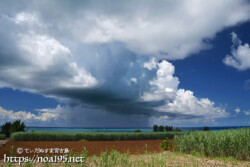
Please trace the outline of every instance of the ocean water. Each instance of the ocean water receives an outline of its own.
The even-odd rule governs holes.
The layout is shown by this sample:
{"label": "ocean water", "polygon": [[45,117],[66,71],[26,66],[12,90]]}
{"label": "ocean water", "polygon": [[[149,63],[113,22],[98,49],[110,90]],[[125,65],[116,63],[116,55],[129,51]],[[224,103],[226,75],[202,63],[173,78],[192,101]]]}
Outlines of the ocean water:
{"label": "ocean water", "polygon": [[[135,130],[139,130],[143,132],[152,132],[153,130],[153,128],[152,127],[138,128],[88,128],[70,127],[26,127],[26,130],[29,131],[37,131],[56,132],[134,132]],[[225,127],[210,127],[210,131],[217,131],[230,129],[245,128],[250,128],[250,126],[230,126]],[[183,131],[187,131],[192,130],[200,131],[203,130],[203,127],[177,127]]]}

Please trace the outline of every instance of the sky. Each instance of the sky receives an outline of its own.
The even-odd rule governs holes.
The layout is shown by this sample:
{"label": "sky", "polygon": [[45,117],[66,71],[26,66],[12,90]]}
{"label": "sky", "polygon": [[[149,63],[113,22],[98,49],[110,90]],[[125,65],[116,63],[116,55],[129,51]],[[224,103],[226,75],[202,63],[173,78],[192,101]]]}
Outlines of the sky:
{"label": "sky", "polygon": [[196,0],[180,0],[176,1],[166,0],[155,1],[151,0],[109,0],[105,1],[97,0],[92,1],[40,0],[12,0],[8,1],[0,1],[0,124],[20,118],[27,126],[68,127],[150,127],[154,125],[167,125],[183,127],[208,126],[250,126],[250,33],[250,0],[212,0],[208,1]]}

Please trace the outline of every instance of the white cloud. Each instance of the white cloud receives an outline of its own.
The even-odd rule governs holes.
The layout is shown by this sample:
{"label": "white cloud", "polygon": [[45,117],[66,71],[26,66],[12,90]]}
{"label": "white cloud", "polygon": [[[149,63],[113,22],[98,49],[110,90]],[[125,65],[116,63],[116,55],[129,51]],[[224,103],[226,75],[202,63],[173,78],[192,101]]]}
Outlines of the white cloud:
{"label": "white cloud", "polygon": [[[141,98],[144,101],[156,101],[163,100],[169,98],[174,95],[174,93],[177,89],[179,84],[179,80],[178,78],[173,76],[174,72],[174,66],[170,63],[164,60],[160,63],[156,64],[156,68],[157,66],[158,68],[155,79],[149,81],[149,83],[152,87],[152,91],[150,92],[144,92],[144,93]],[[145,64],[146,64],[145,62],[144,66],[145,68]],[[146,68],[148,68],[147,65]],[[150,64],[152,61],[151,59],[151,61]]]}
{"label": "white cloud", "polygon": [[166,104],[158,108],[159,111],[163,112],[188,115],[206,117],[212,118],[225,117],[226,115],[225,110],[219,107],[214,107],[214,102],[209,100],[208,98],[203,98],[199,99],[193,95],[193,92],[189,90],[179,89],[176,93],[176,95],[173,101],[169,102]]}
{"label": "white cloud", "polygon": [[22,111],[17,111],[15,112],[11,110],[6,110],[1,107],[0,108],[0,116],[1,114],[0,123],[2,124],[7,121],[13,121],[19,119],[25,122],[40,121],[44,122],[48,122],[52,120],[58,120],[56,119],[60,116],[58,115],[60,114],[56,113],[40,112],[36,115],[30,112]]}
{"label": "white cloud", "polygon": [[240,113],[240,108],[239,107],[235,109],[235,111],[237,114]]}
{"label": "white cloud", "polygon": [[[6,31],[0,31],[0,34],[13,42],[11,44],[16,50],[8,62],[11,65],[4,64],[0,70],[0,87],[7,87],[16,88],[33,92],[41,92],[48,89],[61,88],[88,88],[97,85],[98,81],[88,72],[82,67],[80,67],[73,61],[72,54],[69,48],[65,46],[53,37],[42,33],[38,30],[32,27],[27,28],[25,31],[21,30],[23,27],[22,22],[26,21],[30,23],[35,22],[37,25],[39,22],[38,18],[34,15],[23,13],[16,15],[14,20],[6,16],[1,22],[6,25],[10,25],[16,28],[12,28],[12,36],[6,36]],[[12,69],[11,67],[12,61],[19,61]],[[2,43],[0,47],[6,48],[5,44]],[[1,56],[5,56],[3,52]]]}
{"label": "white cloud", "polygon": [[238,37],[236,33],[232,32],[232,40],[233,44],[231,48],[231,55],[226,55],[226,56],[223,60],[223,61],[226,65],[231,66],[241,71],[246,70],[250,68],[250,48],[248,43],[247,43],[243,45],[241,40]]}
{"label": "white cloud", "polygon": [[246,116],[250,115],[250,111],[244,111],[245,115],[248,115]]}
{"label": "white cloud", "polygon": [[[106,43],[115,41],[119,41],[126,44],[129,49],[139,54],[153,55],[159,58],[176,59],[182,59],[193,53],[197,53],[201,50],[209,48],[209,43],[205,43],[205,39],[210,39],[214,37],[216,33],[227,27],[236,25],[239,23],[246,21],[250,18],[249,14],[250,10],[249,5],[243,0],[223,0],[219,1],[215,0],[206,1],[196,0],[191,0],[189,1],[160,1],[156,3],[152,1],[128,1],[119,3],[119,11],[112,12],[112,11],[101,10],[84,15],[80,20],[74,22],[74,27],[68,27],[75,34],[76,38],[80,38],[83,43]],[[114,2],[110,7],[118,5]]]}
{"label": "white cloud", "polygon": [[148,68],[147,69],[151,70],[157,67],[157,64],[155,58],[151,58],[152,59],[148,62],[145,62],[144,64],[144,68]]}
{"label": "white cloud", "polygon": [[[214,102],[209,100],[208,98],[203,98],[199,99],[193,95],[193,92],[189,90],[178,89],[179,82],[178,78],[174,76],[174,66],[170,63],[165,60],[157,64],[158,68],[156,78],[148,82],[152,87],[151,92],[144,92],[141,98],[144,101],[158,101],[162,100],[166,103],[160,106],[155,108],[157,111],[162,112],[167,114],[171,114],[180,115],[181,118],[184,115],[188,116],[189,115],[194,117],[202,117],[207,119],[205,120],[228,116],[223,108],[217,107],[214,106]],[[158,119],[163,119],[162,117]],[[164,118],[167,116],[163,116]]]}
{"label": "white cloud", "polygon": [[137,83],[137,79],[135,78],[132,78],[130,79],[131,81],[132,82],[136,84]]}
{"label": "white cloud", "polygon": [[38,16],[34,13],[20,12],[22,13],[18,13],[14,18],[11,18],[15,23],[20,25],[27,26],[36,26],[40,28],[46,28],[45,24],[44,24],[39,20]]}
{"label": "white cloud", "polygon": [[[157,88],[162,90],[163,89],[167,92],[171,92],[177,89],[179,82],[178,78],[173,76],[175,70],[174,66],[170,63],[164,60],[160,63],[158,63],[158,65],[157,76],[155,80],[152,80],[148,83],[151,85],[153,85],[159,87]],[[170,89],[171,91],[169,91]]]}

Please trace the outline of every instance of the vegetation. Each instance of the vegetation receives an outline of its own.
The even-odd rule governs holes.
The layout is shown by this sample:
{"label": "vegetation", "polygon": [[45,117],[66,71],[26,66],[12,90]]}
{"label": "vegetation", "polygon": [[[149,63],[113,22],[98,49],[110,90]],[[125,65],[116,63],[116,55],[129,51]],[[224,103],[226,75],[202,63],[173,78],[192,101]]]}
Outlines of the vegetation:
{"label": "vegetation", "polygon": [[4,134],[0,134],[0,140],[4,140],[6,137],[6,135]]}
{"label": "vegetation", "polygon": [[112,150],[109,154],[108,151],[102,152],[99,157],[95,156],[87,157],[87,161],[86,161],[85,165],[91,167],[167,167],[165,166],[170,167],[170,166],[177,167],[188,167],[211,166],[237,166],[246,167],[249,165],[248,162],[241,162],[229,160],[225,159],[226,160],[220,160],[200,158],[194,156],[178,153],[168,152],[166,151],[158,153],[150,153],[142,155],[131,155],[128,149],[127,153],[123,154],[115,150]]}
{"label": "vegetation", "polygon": [[171,150],[169,149],[173,148],[174,144],[173,145],[173,141],[172,141],[167,138],[164,140],[163,141],[160,145],[161,150]]}
{"label": "vegetation", "polygon": [[[16,137],[23,140],[39,140],[43,139],[48,140],[76,140],[86,142],[84,141],[97,140],[134,140],[134,138],[139,139],[151,139],[147,137],[161,137],[167,134],[172,134],[174,137],[175,153],[168,152],[152,153],[147,153],[147,145],[145,145],[145,155],[131,155],[128,150],[127,153],[123,154],[115,150],[102,152],[98,158],[96,155],[89,157],[86,149],[85,148],[81,154],[73,155],[74,156],[82,156],[86,158],[84,165],[92,167],[103,166],[138,166],[136,167],[145,166],[157,167],[170,166],[228,166],[249,166],[250,154],[250,129],[245,129],[229,130],[213,132],[202,131],[192,132],[160,132],[156,133],[152,132],[130,133],[71,133],[35,132],[17,132],[12,134],[11,137],[15,138]],[[172,138],[168,138],[164,137],[165,139],[160,146],[162,150],[168,150],[173,147]],[[209,159],[209,162],[204,156],[215,157],[214,159]],[[246,162],[238,161],[236,160],[246,160]]]}
{"label": "vegetation", "polygon": [[164,127],[163,126],[159,126],[159,131],[162,132],[164,131]]}
{"label": "vegetation", "polygon": [[161,125],[162,126],[154,125],[153,128],[153,132],[164,132],[164,130],[167,132],[171,132],[175,131],[180,132],[181,130],[182,129],[176,128],[174,130],[173,126],[165,126],[165,127]]}
{"label": "vegetation", "polygon": [[186,132],[157,132],[159,133],[150,132],[130,133],[132,132],[122,133],[109,133],[95,132],[83,133],[85,132],[79,133],[74,133],[54,132],[17,132],[12,134],[11,135],[11,139],[18,141],[22,140],[25,141],[78,141],[82,139],[84,139],[90,141],[104,141],[125,140],[139,140],[160,139],[165,139],[166,137],[170,139],[173,139],[175,135],[181,135],[185,133]]}
{"label": "vegetation", "polygon": [[133,132],[143,132],[140,130],[136,130]]}
{"label": "vegetation", "polygon": [[6,135],[8,137],[11,135],[9,134],[16,132],[25,131],[25,125],[23,122],[22,124],[20,120],[17,120],[12,123],[10,122],[6,122],[3,126],[2,124],[2,133]]}
{"label": "vegetation", "polygon": [[179,135],[174,137],[175,145],[175,151],[179,152],[192,153],[192,154],[197,153],[205,156],[214,157],[233,157],[239,160],[250,160],[250,128],[245,128],[247,129],[225,130],[226,131],[208,132],[204,131],[187,133],[183,135]]}
{"label": "vegetation", "polygon": [[8,138],[10,135],[10,130],[11,122],[7,122],[3,125],[2,126],[1,131],[2,129],[1,133],[5,134]]}
{"label": "vegetation", "polygon": [[177,128],[174,130],[172,131],[180,132],[182,130],[178,128]]}
{"label": "vegetation", "polygon": [[173,131],[173,127],[171,126],[165,126],[165,131]]}
{"label": "vegetation", "polygon": [[[185,154],[181,153],[175,153],[166,151],[158,153],[154,152],[155,153],[148,153],[145,149],[145,154],[141,155],[131,155],[128,149],[126,153],[121,153],[115,150],[111,150],[110,152],[106,151],[102,152],[99,157],[95,155],[93,156],[88,156],[88,151],[84,148],[81,154],[73,154],[72,152],[70,156],[81,157],[85,157],[85,161],[84,164],[72,164],[72,166],[76,166],[101,167],[160,167],[173,166],[177,167],[182,166],[187,167],[210,166],[238,166],[245,167],[249,166],[249,162],[240,162],[233,159],[219,159],[221,160],[213,159],[207,159]],[[65,163],[64,166],[71,166],[70,163]],[[58,164],[58,166],[62,166],[62,164]],[[53,166],[57,166],[54,163]]]}
{"label": "vegetation", "polygon": [[79,140],[82,142],[88,142],[86,141],[88,140],[84,139]]}
{"label": "vegetation", "polygon": [[156,153],[152,154],[140,155],[134,156],[129,153],[129,149],[126,154],[121,154],[121,153],[115,150],[112,150],[109,154],[108,151],[106,151],[101,153],[100,157],[94,156],[90,157],[87,161],[87,166],[96,167],[101,166],[105,167],[116,166],[130,167],[134,166],[141,167],[147,166],[156,167],[165,167],[169,158],[167,158],[167,155],[163,153],[158,154]]}
{"label": "vegetation", "polygon": [[153,127],[153,132],[157,132],[158,131],[158,127],[159,126],[155,125]]}
{"label": "vegetation", "polygon": [[[78,154],[75,154],[71,152],[68,155],[68,157],[84,157],[85,162],[77,164],[78,163],[68,163],[70,162],[62,163],[53,163],[45,162],[42,164],[37,163],[33,164],[29,162],[30,163],[23,163],[23,166],[48,166],[52,167],[53,166],[57,167],[66,166],[70,167],[71,166],[82,167],[80,166],[95,167],[163,167],[170,166],[177,167],[182,166],[187,167],[210,166],[233,166],[248,167],[250,162],[244,161],[238,161],[232,158],[218,158],[210,159],[212,158],[207,159],[203,157],[199,157],[182,153],[176,153],[167,151],[156,153],[148,153],[141,155],[134,155],[130,154],[129,150],[125,153],[121,153],[115,150],[111,150],[110,152],[106,151],[102,152],[99,157],[95,155],[90,157],[86,148],[84,148],[82,152]],[[5,163],[0,162],[0,166],[5,166]],[[14,166],[12,163],[8,163],[8,166]],[[49,155],[46,156],[49,157]]]}
{"label": "vegetation", "polygon": [[205,126],[203,129],[203,131],[209,131],[211,129],[209,127]]}

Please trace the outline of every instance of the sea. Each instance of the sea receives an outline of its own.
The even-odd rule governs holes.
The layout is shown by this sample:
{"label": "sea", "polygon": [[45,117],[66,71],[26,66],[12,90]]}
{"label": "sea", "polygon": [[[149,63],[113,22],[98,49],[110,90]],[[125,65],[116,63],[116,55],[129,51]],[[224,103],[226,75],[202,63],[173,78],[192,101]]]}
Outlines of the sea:
{"label": "sea", "polygon": [[[34,131],[43,132],[41,131],[48,132],[133,132],[137,130],[139,130],[143,132],[152,132],[154,128],[150,127],[145,127],[123,128],[90,128],[72,127],[33,127],[29,126],[24,129],[27,131]],[[250,126],[224,126],[222,127],[209,127],[210,129],[210,131],[218,131],[231,129],[246,128],[250,128]],[[202,131],[203,129],[203,127],[176,127],[184,131],[189,131],[193,130],[198,131]],[[175,126],[174,128],[176,128]]]}

